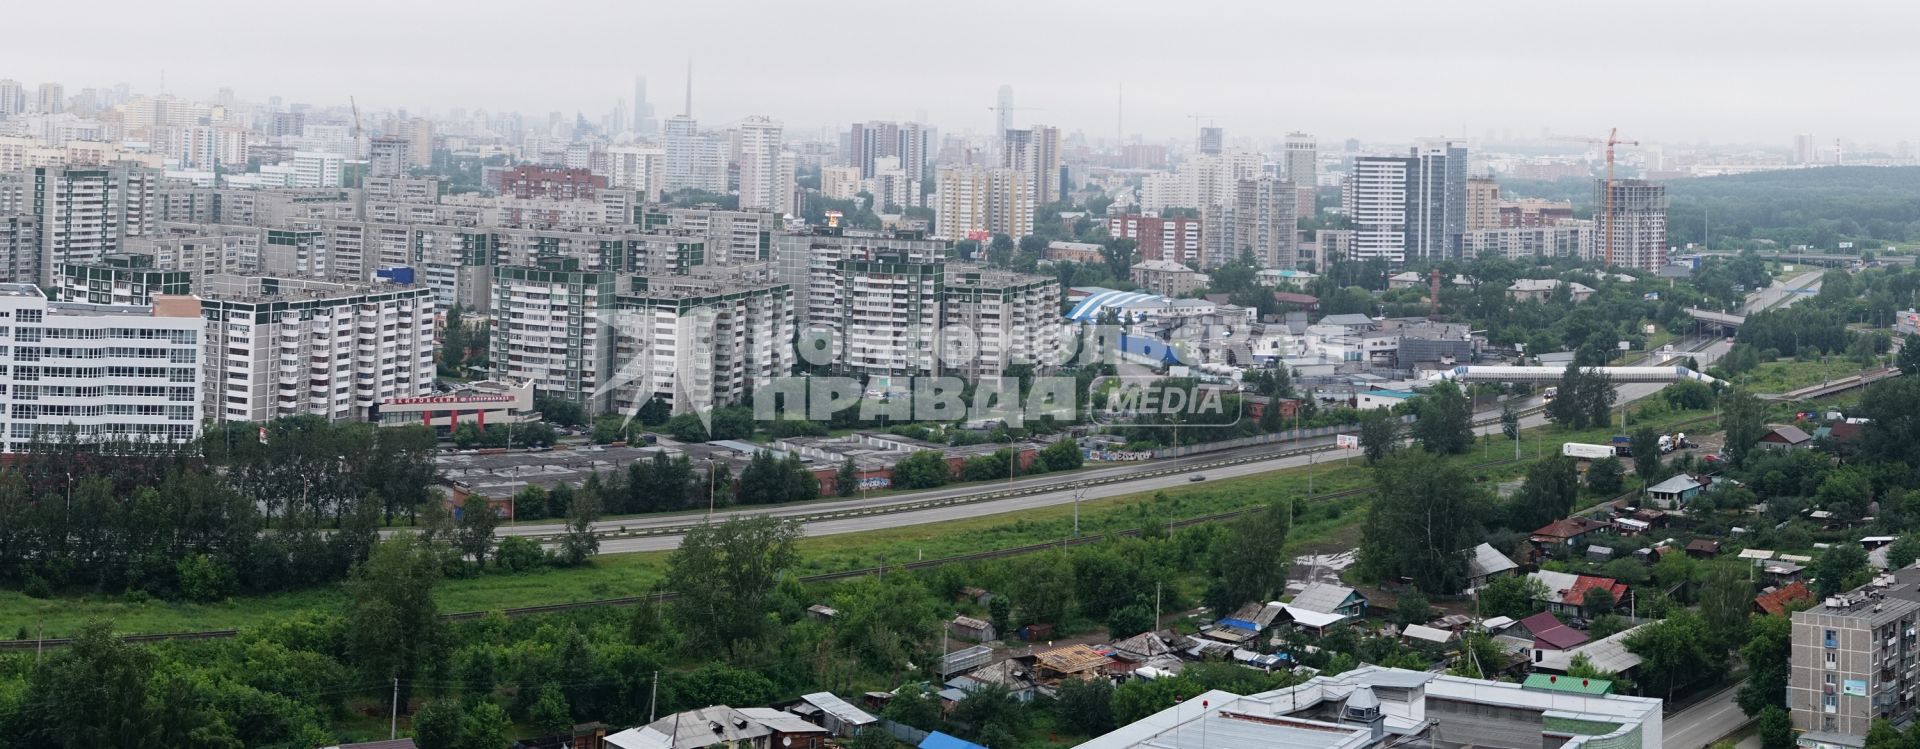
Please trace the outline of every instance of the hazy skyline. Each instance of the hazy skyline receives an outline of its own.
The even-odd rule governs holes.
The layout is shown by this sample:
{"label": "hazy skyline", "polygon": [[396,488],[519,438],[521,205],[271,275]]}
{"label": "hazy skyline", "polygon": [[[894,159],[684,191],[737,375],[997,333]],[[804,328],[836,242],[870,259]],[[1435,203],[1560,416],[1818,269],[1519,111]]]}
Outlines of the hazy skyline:
{"label": "hazy skyline", "polygon": [[1125,84],[1125,133],[1158,139],[1192,134],[1196,114],[1240,138],[1306,130],[1327,138],[1402,140],[1431,135],[1477,136],[1487,130],[1603,134],[1610,126],[1643,140],[1789,143],[1795,132],[1889,144],[1909,138],[1902,124],[1920,113],[1893,75],[1916,60],[1902,36],[1920,17],[1912,5],[1747,3],[1719,8],[1630,0],[1579,11],[1522,2],[1325,4],[1201,2],[1149,3],[1127,0],[1082,7],[989,0],[964,6],[907,6],[863,0],[811,7],[741,0],[693,3],[562,2],[532,5],[484,0],[457,5],[359,0],[299,5],[192,0],[167,4],[110,2],[76,26],[73,9],[37,3],[11,10],[18,28],[0,59],[0,77],[65,84],[69,92],[123,82],[156,93],[164,70],[169,93],[207,99],[224,85],[249,102],[276,96],[326,106],[357,97],[363,107],[446,112],[452,108],[602,114],[631,93],[632,76],[647,75],[651,100],[662,118],[680,112],[686,61],[694,61],[694,116],[718,124],[764,113],[800,130],[870,119],[910,119],[922,112],[946,132],[989,132],[996,88],[1007,83],[1015,92],[1018,125],[1041,122],[1107,139],[1117,132],[1116,95]]}

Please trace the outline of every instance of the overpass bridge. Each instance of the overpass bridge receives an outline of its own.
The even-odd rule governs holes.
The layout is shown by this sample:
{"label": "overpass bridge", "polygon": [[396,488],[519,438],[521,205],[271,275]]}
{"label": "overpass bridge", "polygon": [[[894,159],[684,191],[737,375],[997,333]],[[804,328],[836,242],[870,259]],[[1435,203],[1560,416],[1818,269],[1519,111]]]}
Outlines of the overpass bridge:
{"label": "overpass bridge", "polygon": [[[1549,383],[1558,382],[1564,374],[1564,368],[1532,366],[1460,366],[1439,372],[1439,378],[1464,382]],[[1725,382],[1682,366],[1625,366],[1621,367],[1596,367],[1587,369],[1606,375],[1614,384],[1676,382],[1688,379],[1710,385]]]}
{"label": "overpass bridge", "polygon": [[1742,315],[1738,315],[1729,313],[1717,312],[1689,307],[1684,310],[1690,317],[1698,321],[1715,325],[1730,329],[1736,329],[1745,323],[1746,317]]}

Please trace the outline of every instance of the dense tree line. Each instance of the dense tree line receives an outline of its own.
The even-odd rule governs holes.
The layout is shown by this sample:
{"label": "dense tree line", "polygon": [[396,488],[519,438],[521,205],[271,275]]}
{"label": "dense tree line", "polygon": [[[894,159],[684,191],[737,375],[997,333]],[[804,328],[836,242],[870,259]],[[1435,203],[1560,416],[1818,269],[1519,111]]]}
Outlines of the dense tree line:
{"label": "dense tree line", "polygon": [[88,444],[68,439],[38,444],[0,475],[0,582],[42,596],[64,589],[85,589],[210,600],[233,593],[284,590],[336,581],[369,553],[382,525],[415,521],[432,497],[434,436],[423,427],[381,428],[366,424],[331,424],[314,417],[295,417],[264,425],[230,424],[209,428],[200,444],[179,449]]}

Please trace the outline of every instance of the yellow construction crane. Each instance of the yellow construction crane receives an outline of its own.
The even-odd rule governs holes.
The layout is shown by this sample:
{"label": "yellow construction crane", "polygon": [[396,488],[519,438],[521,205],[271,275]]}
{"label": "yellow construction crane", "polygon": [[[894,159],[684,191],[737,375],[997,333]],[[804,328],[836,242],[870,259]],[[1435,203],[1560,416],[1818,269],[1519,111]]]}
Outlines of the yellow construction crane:
{"label": "yellow construction crane", "polygon": [[1612,128],[1607,138],[1596,138],[1572,136],[1557,137],[1556,140],[1579,142],[1605,147],[1606,172],[1605,183],[1605,194],[1602,208],[1604,212],[1604,262],[1606,266],[1613,266],[1614,234],[1614,220],[1613,205],[1615,189],[1615,147],[1619,145],[1640,146],[1638,141],[1619,140],[1617,128]]}

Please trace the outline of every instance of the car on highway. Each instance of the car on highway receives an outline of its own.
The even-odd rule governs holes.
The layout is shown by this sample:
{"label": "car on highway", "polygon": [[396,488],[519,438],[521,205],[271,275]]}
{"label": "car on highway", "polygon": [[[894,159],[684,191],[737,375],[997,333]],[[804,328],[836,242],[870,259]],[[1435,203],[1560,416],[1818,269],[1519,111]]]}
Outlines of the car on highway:
{"label": "car on highway", "polygon": [[1205,480],[1207,478],[1202,474],[1195,474],[1191,476],[1187,479],[1191,482],[1200,482]]}

